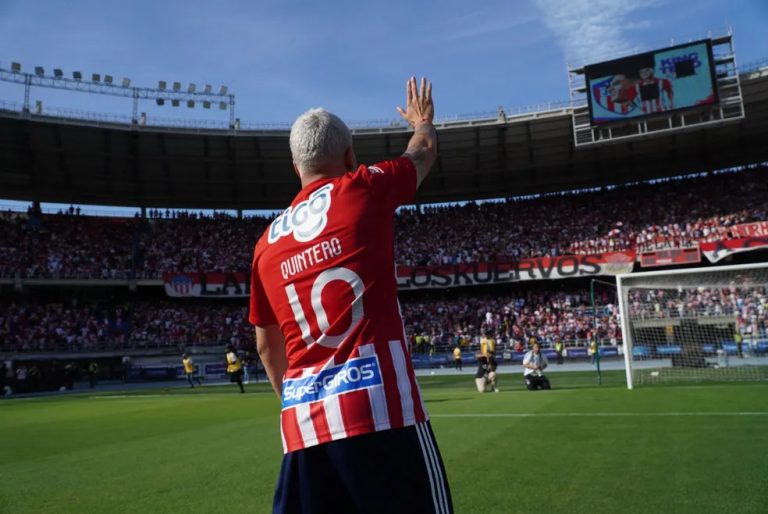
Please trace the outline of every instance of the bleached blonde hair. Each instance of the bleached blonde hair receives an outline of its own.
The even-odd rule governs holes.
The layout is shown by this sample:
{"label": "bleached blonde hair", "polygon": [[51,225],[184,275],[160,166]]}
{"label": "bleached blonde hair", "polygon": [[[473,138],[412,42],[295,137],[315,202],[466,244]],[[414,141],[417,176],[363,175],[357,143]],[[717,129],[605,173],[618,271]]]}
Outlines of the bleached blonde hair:
{"label": "bleached blonde hair", "polygon": [[292,126],[289,141],[293,160],[302,172],[318,170],[325,164],[343,156],[345,151],[352,146],[352,138],[350,130],[340,118],[322,108],[314,108],[307,111],[298,117]]}

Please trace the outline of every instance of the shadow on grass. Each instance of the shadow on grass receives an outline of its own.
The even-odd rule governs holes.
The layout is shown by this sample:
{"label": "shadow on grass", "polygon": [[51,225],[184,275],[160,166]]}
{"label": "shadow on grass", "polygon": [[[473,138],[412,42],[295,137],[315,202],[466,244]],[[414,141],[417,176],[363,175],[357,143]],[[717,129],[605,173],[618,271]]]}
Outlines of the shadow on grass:
{"label": "shadow on grass", "polygon": [[425,403],[439,403],[448,402],[465,401],[473,399],[473,397],[454,397],[450,398],[443,398],[431,399],[425,400]]}

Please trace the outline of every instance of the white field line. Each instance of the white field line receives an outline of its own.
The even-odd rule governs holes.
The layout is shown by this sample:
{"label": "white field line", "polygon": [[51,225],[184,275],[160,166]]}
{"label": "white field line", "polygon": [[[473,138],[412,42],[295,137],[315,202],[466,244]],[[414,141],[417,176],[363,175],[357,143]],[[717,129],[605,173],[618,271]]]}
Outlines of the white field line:
{"label": "white field line", "polygon": [[94,399],[130,399],[134,398],[138,399],[149,398],[158,398],[162,397],[171,398],[175,398],[182,397],[182,395],[158,394],[138,394],[134,395],[110,395],[90,396],[87,398]]}
{"label": "white field line", "polygon": [[768,416],[768,411],[757,411],[753,412],[745,411],[736,411],[734,412],[650,412],[646,413],[638,412],[604,412],[582,413],[569,412],[559,413],[468,413],[446,414],[430,414],[430,418],[514,418],[537,417],[652,417],[715,416]]}

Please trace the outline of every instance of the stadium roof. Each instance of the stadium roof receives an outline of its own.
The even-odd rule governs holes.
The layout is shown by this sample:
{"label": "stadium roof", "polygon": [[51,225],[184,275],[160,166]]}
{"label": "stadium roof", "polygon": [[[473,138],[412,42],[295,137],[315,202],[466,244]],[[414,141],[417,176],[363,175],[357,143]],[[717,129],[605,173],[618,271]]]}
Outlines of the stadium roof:
{"label": "stadium roof", "polygon": [[[130,126],[33,115],[27,118],[8,112],[0,114],[0,198],[15,200],[123,206],[222,209],[279,209],[288,205],[300,186],[292,171],[287,131],[224,131]],[[567,107],[511,117],[446,122],[439,126],[439,160],[419,192],[418,202],[433,203],[550,192],[672,176],[768,161],[768,69],[741,76],[746,115],[741,121],[707,129],[698,129],[607,145],[576,149],[573,143],[571,108]],[[359,162],[368,163],[402,154],[410,135],[401,127],[355,129],[354,142]]]}

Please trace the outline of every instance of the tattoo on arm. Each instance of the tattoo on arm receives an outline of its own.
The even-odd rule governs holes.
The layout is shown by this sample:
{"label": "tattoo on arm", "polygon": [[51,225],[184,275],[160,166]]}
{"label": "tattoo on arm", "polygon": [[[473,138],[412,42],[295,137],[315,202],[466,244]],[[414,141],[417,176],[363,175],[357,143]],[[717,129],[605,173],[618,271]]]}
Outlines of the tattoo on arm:
{"label": "tattoo on arm", "polygon": [[423,166],[426,158],[426,149],[422,148],[418,148],[414,149],[408,148],[404,154],[406,156],[410,157],[415,167],[418,169]]}
{"label": "tattoo on arm", "polygon": [[424,123],[417,126],[414,131],[404,155],[409,157],[412,161],[417,171],[418,181],[419,185],[427,175],[434,162],[436,155],[437,134],[434,126],[430,123]]}

